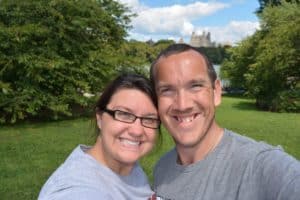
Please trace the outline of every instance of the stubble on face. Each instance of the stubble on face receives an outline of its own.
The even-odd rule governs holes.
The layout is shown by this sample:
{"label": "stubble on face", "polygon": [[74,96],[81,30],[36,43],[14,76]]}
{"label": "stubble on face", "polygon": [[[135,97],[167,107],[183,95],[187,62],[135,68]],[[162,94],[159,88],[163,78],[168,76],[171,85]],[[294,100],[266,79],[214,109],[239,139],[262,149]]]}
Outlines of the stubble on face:
{"label": "stubble on face", "polygon": [[164,124],[173,137],[178,148],[187,149],[198,149],[200,145],[206,146],[212,142],[205,138],[207,138],[209,134],[213,135],[213,131],[217,131],[217,125],[214,120],[215,108],[220,102],[219,97],[219,88],[214,89],[209,78],[205,61],[201,56],[201,55],[193,51],[189,51],[162,58],[157,62],[156,70],[157,74],[157,81],[156,90],[158,95],[159,105],[159,113]]}

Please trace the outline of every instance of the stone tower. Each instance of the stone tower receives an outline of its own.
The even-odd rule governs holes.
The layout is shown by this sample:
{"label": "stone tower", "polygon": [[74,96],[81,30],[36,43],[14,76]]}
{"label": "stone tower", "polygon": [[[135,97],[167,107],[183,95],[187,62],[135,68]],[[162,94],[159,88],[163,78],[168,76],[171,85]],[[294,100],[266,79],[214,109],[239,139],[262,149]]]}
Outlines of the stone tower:
{"label": "stone tower", "polygon": [[212,42],[211,41],[210,32],[206,33],[203,31],[202,35],[198,35],[194,32],[193,31],[191,37],[190,41],[190,45],[194,47],[213,47],[216,45]]}

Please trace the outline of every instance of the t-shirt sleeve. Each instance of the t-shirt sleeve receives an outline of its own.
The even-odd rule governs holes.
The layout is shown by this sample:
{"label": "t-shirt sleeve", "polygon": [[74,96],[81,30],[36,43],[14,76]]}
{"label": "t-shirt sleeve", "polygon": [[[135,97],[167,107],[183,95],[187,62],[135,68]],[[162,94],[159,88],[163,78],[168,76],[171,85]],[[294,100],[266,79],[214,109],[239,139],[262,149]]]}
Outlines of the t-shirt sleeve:
{"label": "t-shirt sleeve", "polygon": [[260,186],[269,199],[295,200],[299,200],[300,194],[300,162],[291,156],[281,150],[272,150],[263,152],[259,154],[256,160],[255,174],[261,185]]}

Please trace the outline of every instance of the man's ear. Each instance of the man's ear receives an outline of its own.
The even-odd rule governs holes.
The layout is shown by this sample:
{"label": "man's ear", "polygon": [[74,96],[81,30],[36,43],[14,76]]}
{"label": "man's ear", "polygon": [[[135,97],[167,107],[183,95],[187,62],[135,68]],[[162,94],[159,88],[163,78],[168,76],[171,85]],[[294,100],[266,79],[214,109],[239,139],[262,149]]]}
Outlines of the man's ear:
{"label": "man's ear", "polygon": [[214,93],[214,103],[215,107],[219,106],[221,103],[222,90],[221,81],[217,79],[215,82]]}
{"label": "man's ear", "polygon": [[101,118],[102,114],[98,113],[96,115],[96,120],[98,128],[101,129],[101,125],[102,119]]}

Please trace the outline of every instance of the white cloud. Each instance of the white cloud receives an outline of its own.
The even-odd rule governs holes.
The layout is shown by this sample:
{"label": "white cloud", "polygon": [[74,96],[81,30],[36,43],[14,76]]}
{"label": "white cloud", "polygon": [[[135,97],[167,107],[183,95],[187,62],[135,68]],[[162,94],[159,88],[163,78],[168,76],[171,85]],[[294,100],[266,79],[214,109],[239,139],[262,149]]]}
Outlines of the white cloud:
{"label": "white cloud", "polygon": [[127,39],[135,39],[141,41],[147,41],[151,39],[154,41],[157,41],[163,39],[168,39],[176,41],[178,40],[178,35],[166,34],[158,34],[160,33],[154,34],[146,34],[135,32],[131,32],[129,33],[130,37]]}
{"label": "white cloud", "polygon": [[180,35],[189,35],[193,32],[195,28],[194,26],[191,22],[187,21],[186,20],[183,24],[182,30],[180,31]]}
{"label": "white cloud", "polygon": [[138,14],[138,16],[132,20],[133,29],[129,32],[130,38],[145,41],[151,39],[155,41],[162,39],[173,39],[177,42],[180,37],[184,37],[185,42],[189,42],[192,31],[200,33],[210,31],[212,41],[219,43],[229,42],[233,44],[254,33],[259,27],[259,23],[254,21],[230,21],[227,25],[216,27],[196,27],[193,23],[193,21],[201,19],[203,17],[211,15],[230,6],[230,4],[220,3],[213,1],[202,2],[198,1],[194,3],[183,5],[178,4],[167,7],[161,7],[151,8],[141,4],[138,0],[119,0],[120,2],[125,3],[132,8],[132,10]]}
{"label": "white cloud", "polygon": [[132,12],[137,14],[142,11],[146,9],[150,9],[147,6],[139,2],[139,0],[116,0],[119,2],[123,4],[128,7],[129,7],[129,8]]}
{"label": "white cloud", "polygon": [[149,8],[145,7],[137,13],[139,15],[133,19],[132,24],[135,32],[140,32],[145,34],[149,33],[151,34],[160,32],[161,33],[171,33],[176,34],[185,33],[193,28],[192,20],[198,19],[204,16],[206,16],[216,12],[219,10],[224,8],[228,6],[227,4],[214,2],[210,3],[195,2],[195,3],[184,5],[174,5],[167,7]]}
{"label": "white cloud", "polygon": [[232,44],[237,42],[248,36],[252,35],[258,28],[259,30],[259,22],[243,21],[231,21],[230,23],[223,27],[206,27],[206,31],[207,30],[211,32],[211,38],[212,40],[217,42],[218,43],[228,43],[228,42],[232,43]]}
{"label": "white cloud", "polygon": [[126,5],[127,6],[134,8],[139,7],[139,0],[118,0],[118,2],[119,2]]}
{"label": "white cloud", "polygon": [[204,30],[207,34],[208,30],[211,34],[211,40],[217,43],[222,43],[220,44],[229,43],[233,44],[238,42],[244,38],[253,34],[259,27],[259,22],[243,21],[231,21],[230,23],[224,26],[216,27],[195,27],[191,24],[187,23],[185,26],[187,27],[185,33],[175,34],[166,34],[168,33],[162,34],[157,33],[155,34],[148,34],[133,32],[130,33],[131,37],[142,41],[146,41],[151,39],[155,41],[162,39],[172,39],[178,42],[180,37],[184,36],[184,41],[189,43],[190,39],[191,33],[195,30],[197,34],[202,34]]}

